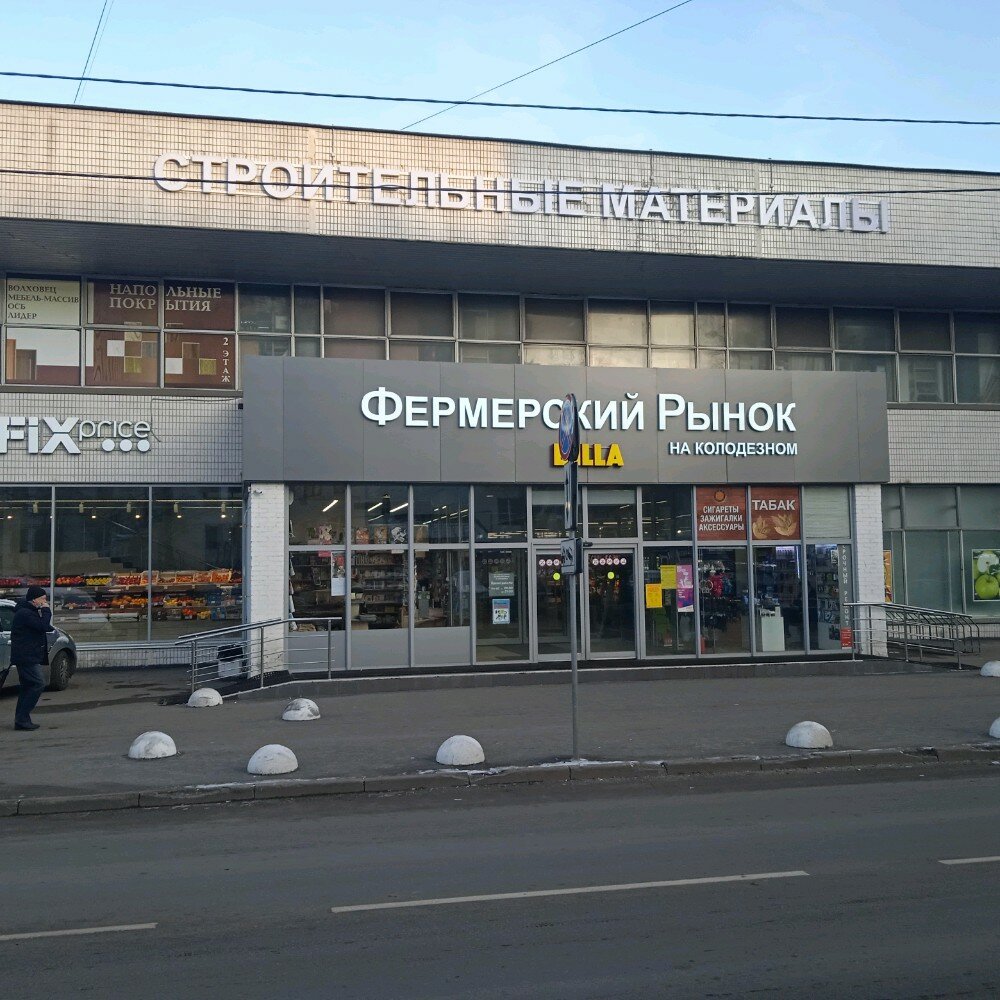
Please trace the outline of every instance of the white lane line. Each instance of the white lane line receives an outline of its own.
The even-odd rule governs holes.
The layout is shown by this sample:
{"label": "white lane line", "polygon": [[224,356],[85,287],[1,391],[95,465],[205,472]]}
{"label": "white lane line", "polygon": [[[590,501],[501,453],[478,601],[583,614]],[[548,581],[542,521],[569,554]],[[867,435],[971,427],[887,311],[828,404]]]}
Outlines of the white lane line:
{"label": "white lane line", "polygon": [[157,923],[143,923],[128,925],[117,925],[44,931],[0,935],[0,942],[57,937],[151,930],[157,927]]}
{"label": "white lane line", "polygon": [[959,865],[974,864],[995,863],[1000,862],[1000,856],[991,856],[987,857],[967,858],[940,860],[939,863],[949,866]]}
{"label": "white lane line", "polygon": [[616,884],[481,895],[377,903],[332,907],[330,912],[335,914],[404,908],[498,901],[585,894],[632,891],[712,884],[781,879],[808,876],[808,872],[797,870],[792,871],[734,875],[622,884]]}

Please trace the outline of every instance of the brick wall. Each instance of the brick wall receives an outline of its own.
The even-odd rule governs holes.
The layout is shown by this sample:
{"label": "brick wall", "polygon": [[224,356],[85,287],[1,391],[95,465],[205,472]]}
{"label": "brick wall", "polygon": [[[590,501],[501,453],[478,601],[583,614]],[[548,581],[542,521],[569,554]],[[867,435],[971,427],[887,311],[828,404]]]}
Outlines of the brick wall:
{"label": "brick wall", "polygon": [[889,441],[891,478],[893,483],[938,484],[1000,484],[1000,410],[929,409],[890,409],[889,414]]}

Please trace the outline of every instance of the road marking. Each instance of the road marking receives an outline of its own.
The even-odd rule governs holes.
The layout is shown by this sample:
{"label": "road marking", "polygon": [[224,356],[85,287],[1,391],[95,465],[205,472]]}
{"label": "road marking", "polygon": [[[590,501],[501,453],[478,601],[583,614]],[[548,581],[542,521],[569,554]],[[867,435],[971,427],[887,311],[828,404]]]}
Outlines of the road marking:
{"label": "road marking", "polygon": [[622,884],[616,884],[456,897],[399,901],[332,907],[330,912],[335,914],[381,910],[524,899],[559,896],[644,890],[711,884],[780,879],[808,876],[808,872],[797,870],[792,871],[734,875]]}
{"label": "road marking", "polygon": [[1000,862],[1000,856],[988,856],[990,857],[967,858],[940,860],[939,863],[950,866],[972,864],[995,863]]}
{"label": "road marking", "polygon": [[0,935],[0,942],[57,937],[87,935],[121,932],[151,930],[157,927],[157,923],[142,923],[144,924],[117,925],[83,928],[79,928]]}

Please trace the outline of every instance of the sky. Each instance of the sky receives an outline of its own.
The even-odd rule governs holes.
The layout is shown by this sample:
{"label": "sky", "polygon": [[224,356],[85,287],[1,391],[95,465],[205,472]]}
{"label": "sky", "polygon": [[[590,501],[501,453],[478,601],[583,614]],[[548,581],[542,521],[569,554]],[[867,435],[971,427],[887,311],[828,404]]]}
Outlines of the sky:
{"label": "sky", "polygon": [[[690,4],[488,95],[497,100],[699,110],[909,117],[1000,119],[1000,75],[996,72],[1000,6],[995,0],[838,0],[694,0]],[[114,0],[90,73],[99,76],[244,86],[463,99],[670,6],[670,0],[585,0],[466,2],[321,3],[296,0],[175,0],[160,5],[141,0]],[[416,127],[416,131],[733,156],[1000,171],[1000,127],[975,127],[744,121],[458,107]],[[431,106],[183,91],[88,83],[77,104],[399,130],[437,109]],[[0,69],[81,74],[104,0],[48,0],[42,5],[0,0]],[[76,83],[0,78],[0,99],[73,104]]]}

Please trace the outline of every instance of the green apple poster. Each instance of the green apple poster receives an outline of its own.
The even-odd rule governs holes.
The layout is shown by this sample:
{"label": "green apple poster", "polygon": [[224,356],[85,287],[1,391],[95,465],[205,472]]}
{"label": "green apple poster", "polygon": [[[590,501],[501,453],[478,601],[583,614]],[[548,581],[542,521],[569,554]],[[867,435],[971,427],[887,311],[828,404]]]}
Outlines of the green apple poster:
{"label": "green apple poster", "polygon": [[973,592],[973,602],[979,602],[1000,601],[1000,551],[993,549],[971,549],[971,557]]}

